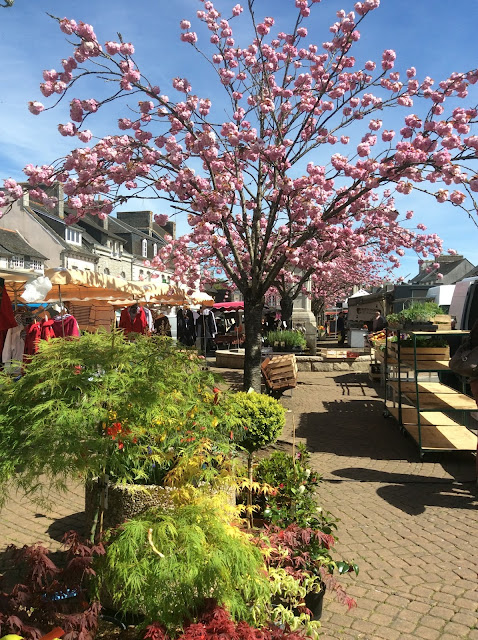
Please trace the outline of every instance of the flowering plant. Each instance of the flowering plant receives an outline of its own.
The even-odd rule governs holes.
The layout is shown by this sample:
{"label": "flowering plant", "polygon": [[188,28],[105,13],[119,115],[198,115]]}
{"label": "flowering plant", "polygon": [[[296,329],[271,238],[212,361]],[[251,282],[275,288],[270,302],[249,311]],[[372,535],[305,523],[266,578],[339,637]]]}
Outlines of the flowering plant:
{"label": "flowering plant", "polygon": [[296,522],[300,523],[305,526],[318,521],[322,522],[327,516],[317,509],[314,493],[320,481],[320,476],[310,469],[310,455],[303,444],[299,444],[294,456],[284,451],[275,451],[268,457],[261,459],[254,471],[254,479],[261,485],[271,485],[273,489],[268,496],[257,494],[256,505],[266,521],[283,526]]}

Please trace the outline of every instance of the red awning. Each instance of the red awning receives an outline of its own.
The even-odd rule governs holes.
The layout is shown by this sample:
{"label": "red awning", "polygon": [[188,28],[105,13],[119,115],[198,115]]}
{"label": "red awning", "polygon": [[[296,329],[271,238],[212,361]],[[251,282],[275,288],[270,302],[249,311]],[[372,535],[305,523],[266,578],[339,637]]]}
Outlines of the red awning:
{"label": "red awning", "polygon": [[243,310],[244,308],[244,302],[242,301],[238,301],[234,302],[229,302],[215,303],[213,306],[214,309],[227,310]]}

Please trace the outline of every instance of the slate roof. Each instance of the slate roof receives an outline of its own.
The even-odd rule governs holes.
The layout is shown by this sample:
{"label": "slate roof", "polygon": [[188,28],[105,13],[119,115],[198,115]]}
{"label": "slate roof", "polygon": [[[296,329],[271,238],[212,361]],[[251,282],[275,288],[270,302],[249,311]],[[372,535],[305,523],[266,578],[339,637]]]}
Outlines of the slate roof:
{"label": "slate roof", "polygon": [[27,209],[34,218],[55,237],[56,241],[68,252],[80,255],[85,255],[92,259],[97,259],[92,250],[93,246],[96,242],[83,228],[76,224],[68,225],[71,229],[79,231],[82,235],[82,245],[75,245],[66,241],[65,234],[66,224],[64,220],[55,214],[42,208],[41,206],[31,203]]}
{"label": "slate roof", "polygon": [[[459,272],[467,263],[472,266],[467,259],[463,258],[451,261],[440,260],[439,256],[436,261],[440,264],[440,268],[428,272],[425,270],[421,271],[412,279],[408,282],[415,284],[427,284],[429,283],[434,284],[437,280],[436,274],[440,273],[445,277],[440,283],[447,283],[445,282],[453,283],[453,278],[449,279],[446,277],[452,274],[456,270]],[[462,278],[461,274],[458,279]]]}
{"label": "slate roof", "polygon": [[20,234],[16,231],[0,228],[0,255],[15,256],[28,256],[31,258],[36,258],[46,260],[46,257],[26,242]]}

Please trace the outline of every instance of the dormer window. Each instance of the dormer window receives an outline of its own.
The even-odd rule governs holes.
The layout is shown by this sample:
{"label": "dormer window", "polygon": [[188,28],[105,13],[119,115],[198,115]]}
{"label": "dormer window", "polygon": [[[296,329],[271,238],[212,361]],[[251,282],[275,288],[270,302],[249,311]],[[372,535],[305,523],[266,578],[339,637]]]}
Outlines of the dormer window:
{"label": "dormer window", "polygon": [[142,241],[142,257],[147,258],[148,256],[148,246],[147,241],[148,240],[144,239]]}
{"label": "dormer window", "polygon": [[12,269],[20,268],[24,269],[24,257],[22,256],[15,256],[15,255],[10,257],[9,262],[9,268]]}
{"label": "dormer window", "polygon": [[81,245],[82,243],[82,234],[77,230],[67,227],[65,230],[65,238],[68,243],[77,245]]}
{"label": "dormer window", "polygon": [[122,253],[122,246],[120,242],[118,241],[114,241],[112,249],[112,255],[116,257],[120,257]]}

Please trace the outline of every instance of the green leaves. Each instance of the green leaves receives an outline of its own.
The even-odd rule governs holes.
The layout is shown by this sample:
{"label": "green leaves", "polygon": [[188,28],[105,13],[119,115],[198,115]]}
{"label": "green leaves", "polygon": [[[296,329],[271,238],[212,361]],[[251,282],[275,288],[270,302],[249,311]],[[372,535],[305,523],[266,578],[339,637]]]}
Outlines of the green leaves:
{"label": "green leaves", "polygon": [[172,484],[218,474],[220,461],[224,460],[234,445],[229,436],[231,428],[222,394],[214,393],[215,377],[202,369],[202,363],[193,352],[177,347],[171,339],[139,337],[132,343],[121,332],[84,334],[77,340],[58,339],[41,343],[39,351],[25,368],[25,374],[16,383],[3,372],[0,376],[0,483],[12,482],[24,486],[33,485],[40,475],[56,478],[98,476],[106,470],[113,481],[155,483],[166,481]]}

